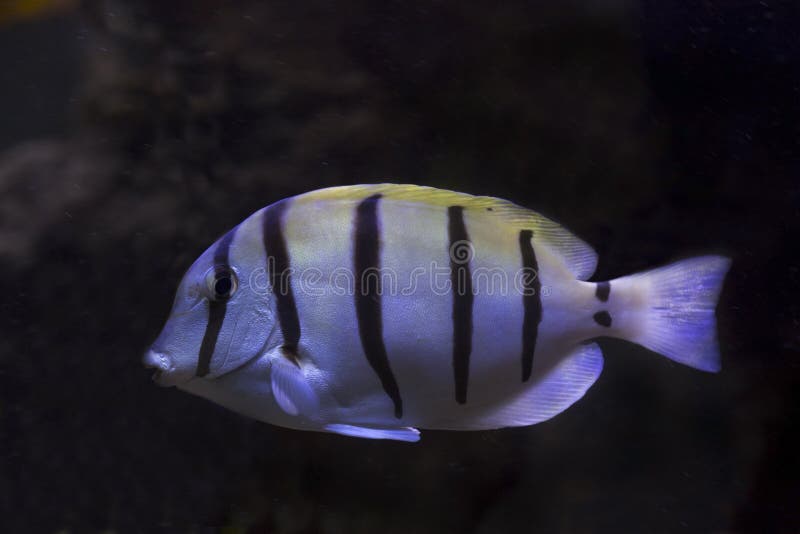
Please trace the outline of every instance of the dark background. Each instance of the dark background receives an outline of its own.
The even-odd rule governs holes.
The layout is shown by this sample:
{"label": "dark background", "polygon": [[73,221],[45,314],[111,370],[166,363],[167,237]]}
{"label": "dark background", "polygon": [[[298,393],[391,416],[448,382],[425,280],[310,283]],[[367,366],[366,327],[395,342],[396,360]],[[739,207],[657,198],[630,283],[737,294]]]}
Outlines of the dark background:
{"label": "dark background", "polygon": [[[800,236],[800,19],[796,2],[707,1],[688,7],[679,1],[453,2],[372,2],[54,1],[23,17],[24,0],[0,11],[0,305],[0,524],[4,531],[204,531],[207,525],[233,532],[322,532],[799,532],[800,368],[798,240]],[[694,371],[624,342],[604,340],[605,372],[583,400],[557,418],[534,427],[471,433],[426,431],[417,446],[290,431],[246,419],[199,398],[153,385],[139,359],[164,322],[178,281],[187,267],[216,237],[257,209],[283,197],[324,186],[386,180],[424,184],[507,198],[552,216],[596,247],[601,259],[595,280],[612,278],[693,254],[715,252],[734,257],[718,310],[723,369],[717,376]]]}

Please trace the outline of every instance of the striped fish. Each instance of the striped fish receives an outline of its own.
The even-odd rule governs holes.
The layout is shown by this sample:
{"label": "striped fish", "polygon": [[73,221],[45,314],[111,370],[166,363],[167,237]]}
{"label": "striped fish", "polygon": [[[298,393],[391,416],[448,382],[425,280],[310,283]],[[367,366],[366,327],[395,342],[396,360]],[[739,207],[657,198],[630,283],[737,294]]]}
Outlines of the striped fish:
{"label": "striped fish", "polygon": [[159,337],[144,357],[145,365],[156,369],[154,380],[209,399],[242,414],[280,426],[369,438],[418,441],[420,429],[476,430],[531,425],[551,418],[579,400],[601,374],[604,359],[594,338],[609,336],[630,340],[692,368],[713,372],[720,370],[714,311],[729,259],[717,256],[697,257],[649,271],[604,282],[588,282],[596,267],[597,254],[585,243],[549,219],[507,201],[418,186],[385,184],[329,188],[282,200],[251,215],[200,256],[181,281],[171,314]]}

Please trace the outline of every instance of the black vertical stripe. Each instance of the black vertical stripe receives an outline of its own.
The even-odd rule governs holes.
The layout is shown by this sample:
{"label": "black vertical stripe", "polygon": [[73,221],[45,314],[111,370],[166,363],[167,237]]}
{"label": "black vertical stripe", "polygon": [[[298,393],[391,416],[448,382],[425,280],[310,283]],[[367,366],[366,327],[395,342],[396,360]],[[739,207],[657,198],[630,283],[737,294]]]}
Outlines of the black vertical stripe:
{"label": "black vertical stripe", "polygon": [[533,232],[529,230],[520,230],[519,241],[524,273],[523,303],[524,313],[522,332],[522,382],[527,381],[531,376],[538,333],[538,326],[542,319],[541,286],[537,259],[532,244]]}
{"label": "black vertical stripe", "polygon": [[355,282],[355,306],[361,343],[368,362],[379,378],[384,390],[393,402],[396,417],[401,419],[403,412],[402,401],[398,385],[391,369],[383,340],[382,321],[380,268],[380,231],[377,210],[381,195],[375,194],[365,199],[358,204],[356,211],[353,231]]}
{"label": "black vertical stripe", "polygon": [[450,206],[447,211],[448,217],[448,227],[451,280],[453,295],[452,317],[453,325],[453,364],[456,401],[461,404],[466,403],[468,386],[473,324],[473,305],[474,299],[469,261],[472,255],[472,247],[464,222],[462,206]]}
{"label": "black vertical stripe", "polygon": [[[207,375],[210,370],[210,364],[221,328],[226,314],[227,300],[209,300],[209,315],[200,350],[195,374],[199,377]],[[229,270],[229,256],[230,246],[237,229],[238,225],[224,235],[219,242],[214,252],[214,264],[215,274]]]}
{"label": "black vertical stripe", "polygon": [[296,304],[293,294],[291,280],[290,260],[283,231],[283,221],[285,213],[291,202],[287,200],[283,200],[268,207],[265,211],[263,218],[263,242],[267,259],[267,267],[272,291],[276,301],[279,322],[284,342],[283,348],[292,353],[296,353],[297,348],[301,335],[301,329]]}
{"label": "black vertical stripe", "polygon": [[605,302],[608,300],[610,293],[610,282],[606,281],[596,283],[596,296],[601,302]]}

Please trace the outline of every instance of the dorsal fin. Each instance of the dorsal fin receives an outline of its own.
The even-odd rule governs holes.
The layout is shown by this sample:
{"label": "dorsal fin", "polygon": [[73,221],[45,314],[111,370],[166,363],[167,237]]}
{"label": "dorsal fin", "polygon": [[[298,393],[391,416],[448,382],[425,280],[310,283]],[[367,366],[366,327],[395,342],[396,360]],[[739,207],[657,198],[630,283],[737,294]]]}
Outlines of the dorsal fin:
{"label": "dorsal fin", "polygon": [[528,229],[534,231],[534,242],[543,244],[563,259],[570,272],[579,280],[586,280],[593,274],[597,264],[597,255],[590,246],[560,225],[536,212],[502,199],[484,196],[478,196],[425,186],[393,184],[369,184],[365,185],[342,186],[317,190],[295,197],[296,201],[343,200],[357,200],[376,194],[382,194],[387,200],[406,201],[444,207],[455,205],[463,206],[465,210],[479,211],[501,218],[504,223],[517,230]]}

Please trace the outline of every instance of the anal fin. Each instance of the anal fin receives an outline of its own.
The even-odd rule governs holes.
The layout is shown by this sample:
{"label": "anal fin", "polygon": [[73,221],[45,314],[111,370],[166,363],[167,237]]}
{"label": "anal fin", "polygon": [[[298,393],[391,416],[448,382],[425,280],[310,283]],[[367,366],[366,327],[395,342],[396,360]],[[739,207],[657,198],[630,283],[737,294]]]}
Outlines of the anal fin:
{"label": "anal fin", "polygon": [[342,424],[329,424],[322,427],[325,431],[353,437],[357,437],[371,439],[383,439],[410,442],[416,442],[420,440],[420,433],[417,429],[409,427],[387,428],[378,428],[364,427]]}
{"label": "anal fin", "polygon": [[586,392],[595,382],[601,373],[604,361],[600,347],[595,343],[578,346],[545,376],[517,397],[514,402],[498,410],[491,416],[492,424],[500,427],[532,425],[549,419],[562,412],[584,396]]}
{"label": "anal fin", "polygon": [[564,411],[581,398],[595,382],[601,373],[603,366],[603,357],[599,346],[595,342],[578,346],[543,376],[537,377],[535,369],[529,386],[511,399],[498,406],[476,408],[469,414],[462,413],[459,418],[438,422],[432,427],[455,430],[480,430],[533,425],[547,420]]}

